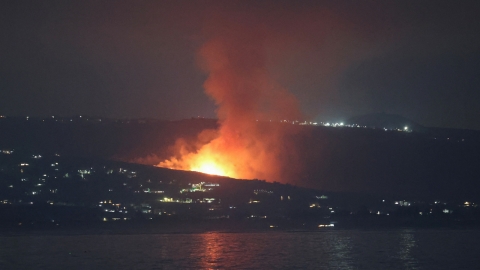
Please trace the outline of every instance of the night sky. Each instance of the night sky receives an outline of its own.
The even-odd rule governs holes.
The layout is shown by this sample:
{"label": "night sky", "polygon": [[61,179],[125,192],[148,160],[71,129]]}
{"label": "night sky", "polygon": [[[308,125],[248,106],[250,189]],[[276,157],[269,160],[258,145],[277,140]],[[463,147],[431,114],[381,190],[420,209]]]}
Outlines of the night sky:
{"label": "night sky", "polygon": [[263,30],[269,71],[274,79],[298,98],[302,110],[315,121],[339,121],[362,114],[380,112],[399,114],[427,126],[480,129],[480,1],[179,1],[83,1],[0,1],[0,114],[13,116],[88,115],[107,117],[144,117],[173,120],[196,116],[215,117],[216,103],[204,93],[203,84],[208,75],[199,67],[198,50],[205,41],[205,29],[215,27],[215,18],[220,15],[252,28]]}

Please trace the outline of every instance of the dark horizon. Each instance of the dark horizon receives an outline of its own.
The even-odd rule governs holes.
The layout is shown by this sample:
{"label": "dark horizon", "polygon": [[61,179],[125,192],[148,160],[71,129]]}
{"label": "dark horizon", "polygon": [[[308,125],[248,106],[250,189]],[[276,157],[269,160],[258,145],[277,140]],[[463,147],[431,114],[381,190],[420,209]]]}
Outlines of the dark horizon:
{"label": "dark horizon", "polygon": [[[106,117],[99,115],[90,115],[86,114],[82,115],[49,115],[41,116],[19,115],[4,115],[0,114],[0,119],[31,120],[50,120],[54,121],[60,119],[64,120],[75,119],[88,121],[89,120],[103,120],[126,121],[144,121],[142,120],[158,122],[172,122],[194,120],[203,120],[221,122],[221,119],[215,116],[211,117],[193,116],[185,118],[171,119],[165,119],[153,117],[121,117],[123,118]],[[422,125],[400,115],[391,114],[387,114],[384,112],[379,112],[377,113],[359,115],[352,117],[343,121],[333,122],[335,121],[323,121],[319,122],[309,121],[305,119],[300,119],[296,121],[296,125],[303,124],[304,121],[310,125],[321,127],[328,127],[337,125],[344,122],[347,122],[351,125],[361,124],[365,121],[371,121],[374,116],[373,120],[380,121],[385,119],[380,118],[376,119],[374,118],[384,115],[392,117],[392,122],[385,123],[391,126],[399,125],[395,128],[401,129],[404,125],[399,124],[397,121],[393,121],[398,117],[407,121],[407,127],[410,124],[418,127],[420,130],[416,129],[410,130],[416,132],[424,132],[428,129],[463,130],[476,132],[480,130],[480,129],[458,128],[427,126]],[[373,123],[369,123],[365,128],[381,128]],[[354,122],[360,118],[362,123]],[[259,122],[269,122],[268,120]],[[254,121],[258,122],[258,120],[251,119]],[[368,119],[362,119],[366,117]]]}

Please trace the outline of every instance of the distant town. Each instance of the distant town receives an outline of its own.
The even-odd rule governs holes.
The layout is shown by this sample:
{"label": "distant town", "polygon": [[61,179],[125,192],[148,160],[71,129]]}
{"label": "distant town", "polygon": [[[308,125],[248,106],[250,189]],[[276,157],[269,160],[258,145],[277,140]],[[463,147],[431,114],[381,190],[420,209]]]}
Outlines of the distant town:
{"label": "distant town", "polygon": [[325,192],[275,182],[271,183],[260,180],[237,180],[191,172],[176,171],[150,166],[103,160],[65,157],[59,154],[29,153],[10,149],[0,149],[0,226],[7,228],[27,228],[69,226],[83,224],[149,222],[184,222],[226,220],[251,224],[263,229],[322,229],[381,226],[480,226],[480,209],[477,201],[434,201],[408,200],[399,198]]}
{"label": "distant town", "polygon": [[[158,122],[162,120],[146,118],[132,119],[115,119],[98,117],[86,116],[64,117],[54,116],[42,118],[33,118],[28,116],[22,117],[8,117],[4,115],[0,115],[0,120],[3,119],[12,118],[16,120],[23,119],[27,121],[56,122],[62,123],[77,122],[103,122],[132,123],[142,124]],[[342,122],[317,122],[297,120],[269,120],[266,122],[272,122],[296,125],[310,125],[314,126],[335,127],[365,128],[377,128],[382,129],[386,131],[398,131],[411,132],[412,128],[406,125],[405,125],[400,128],[367,126],[359,124],[346,124]],[[192,117],[192,119],[198,118],[199,119],[203,119],[203,117]],[[255,120],[256,122],[261,121],[259,120]]]}

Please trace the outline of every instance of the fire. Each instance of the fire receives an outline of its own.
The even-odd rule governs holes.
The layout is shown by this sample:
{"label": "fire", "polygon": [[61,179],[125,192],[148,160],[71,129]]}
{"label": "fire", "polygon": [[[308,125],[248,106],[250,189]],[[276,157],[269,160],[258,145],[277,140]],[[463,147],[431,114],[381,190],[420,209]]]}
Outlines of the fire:
{"label": "fire", "polygon": [[241,175],[235,170],[236,166],[234,165],[236,157],[231,155],[230,154],[220,150],[221,147],[213,147],[218,140],[212,140],[214,141],[203,146],[195,152],[184,153],[178,158],[171,158],[170,160],[166,160],[158,164],[157,166],[173,169],[195,171],[212,175],[226,176],[236,178]]}
{"label": "fire", "polygon": [[221,166],[221,165],[216,163],[212,161],[205,161],[197,166],[193,166],[190,170],[195,171],[213,175],[227,176],[226,172],[225,171]]}
{"label": "fire", "polygon": [[198,51],[200,67],[209,75],[204,84],[205,91],[216,103],[218,107],[216,112],[219,119],[219,126],[217,130],[205,130],[200,133],[196,141],[186,141],[180,138],[176,141],[171,158],[161,162],[156,166],[182,170],[187,170],[242,179],[263,179],[271,181],[287,181],[297,170],[297,155],[294,148],[290,147],[292,136],[297,132],[286,125],[266,124],[279,119],[304,119],[294,96],[281,86],[270,76],[268,55],[266,49],[267,38],[263,27],[252,27],[251,23],[244,24],[226,17],[213,17],[212,24],[206,23],[205,42]]}
{"label": "fire", "polygon": [[[244,138],[226,139],[230,136],[223,126],[218,133],[216,138],[205,144],[195,151],[188,151],[184,149],[191,149],[186,141],[180,140],[176,143],[181,145],[179,147],[179,153],[175,156],[158,164],[157,166],[171,169],[195,171],[213,175],[217,175],[240,179],[253,179],[255,178],[264,179],[268,176],[272,176],[274,172],[278,170],[278,166],[275,166],[275,153],[267,153],[258,147],[262,142],[248,137]],[[275,148],[275,145],[269,145],[268,148]]]}

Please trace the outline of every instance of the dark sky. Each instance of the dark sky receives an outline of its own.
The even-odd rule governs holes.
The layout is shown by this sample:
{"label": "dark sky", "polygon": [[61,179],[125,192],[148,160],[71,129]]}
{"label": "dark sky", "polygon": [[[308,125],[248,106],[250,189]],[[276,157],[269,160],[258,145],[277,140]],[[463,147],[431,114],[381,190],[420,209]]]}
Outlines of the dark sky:
{"label": "dark sky", "polygon": [[207,1],[0,1],[0,114],[37,116],[58,115],[66,116],[83,114],[110,117],[148,117],[164,119],[180,119],[195,116],[215,117],[215,104],[203,91],[203,83],[207,76],[198,66],[197,51],[205,41],[205,24],[216,24],[209,18],[222,14],[238,23],[264,29],[266,37],[265,52],[268,56],[270,75],[297,97],[304,112],[316,121],[335,121],[366,113],[383,112],[398,114],[428,126],[480,129],[480,8],[479,1]]}

